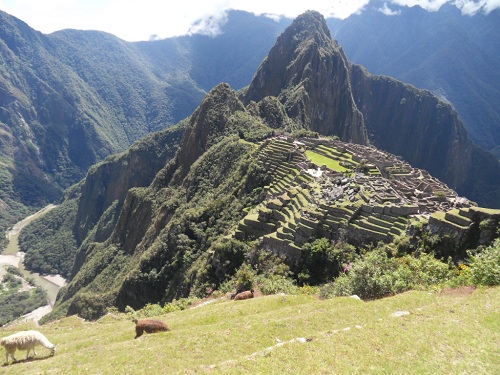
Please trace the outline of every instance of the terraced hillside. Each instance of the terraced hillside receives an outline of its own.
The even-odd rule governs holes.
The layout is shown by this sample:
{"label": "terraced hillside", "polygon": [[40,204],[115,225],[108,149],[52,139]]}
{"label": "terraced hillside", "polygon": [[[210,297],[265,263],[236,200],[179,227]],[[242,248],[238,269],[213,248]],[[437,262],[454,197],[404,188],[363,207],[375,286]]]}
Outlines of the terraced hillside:
{"label": "terraced hillside", "polygon": [[[424,225],[434,234],[442,235],[456,247],[463,247],[474,237],[475,242],[480,242],[479,223],[489,220],[493,223],[498,222],[500,211],[480,209],[425,171],[412,167],[394,155],[365,146],[345,143],[329,139],[297,139],[281,136],[261,142],[258,153],[260,161],[271,176],[271,182],[263,191],[265,198],[261,204],[253,209],[239,223],[234,235],[238,240],[263,239],[264,248],[297,260],[301,257],[301,247],[312,239],[322,237],[334,240],[344,240],[359,246],[380,241],[389,242]],[[495,234],[482,231],[485,239]]]}

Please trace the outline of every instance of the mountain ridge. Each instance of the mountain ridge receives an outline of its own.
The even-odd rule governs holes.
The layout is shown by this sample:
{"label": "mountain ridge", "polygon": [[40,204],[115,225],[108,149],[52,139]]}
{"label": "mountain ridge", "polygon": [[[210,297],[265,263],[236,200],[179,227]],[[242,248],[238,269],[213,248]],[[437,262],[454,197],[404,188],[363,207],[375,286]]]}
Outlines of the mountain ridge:
{"label": "mountain ridge", "polygon": [[454,5],[444,4],[437,12],[428,12],[418,6],[409,7],[390,4],[398,15],[388,16],[380,12],[381,2],[371,1],[361,13],[352,15],[343,21],[328,20],[332,34],[341,44],[352,62],[364,66],[373,74],[391,76],[420,88],[428,89],[453,105],[475,143],[492,152],[498,143],[498,125],[500,118],[494,104],[500,95],[496,84],[491,86],[491,82],[500,82],[499,70],[491,67],[498,65],[498,46],[500,42],[500,33],[496,26],[500,17],[500,10],[495,10],[486,15],[480,12],[472,16],[462,14]]}
{"label": "mountain ridge", "polygon": [[[92,31],[65,30],[46,35],[32,29],[24,22],[2,11],[1,58],[8,70],[3,70],[0,85],[2,96],[0,119],[3,162],[0,167],[2,209],[0,224],[4,229],[25,215],[59,199],[64,189],[84,176],[89,167],[110,154],[121,151],[145,134],[173,124],[192,113],[206,92],[223,80],[238,89],[248,84],[258,65],[274,42],[276,37],[291,21],[283,18],[278,22],[239,11],[231,11],[221,35],[216,38],[199,35],[149,42],[127,43],[109,34]],[[500,40],[494,21],[500,12],[495,11],[486,16],[462,17],[456,8],[442,7],[439,12],[429,13],[417,8],[400,7],[401,16],[385,16],[377,10],[377,4],[371,2],[364,12],[342,21],[328,19],[327,23],[347,54],[357,63],[361,63],[373,73],[390,73],[417,86],[429,88],[442,97],[450,99],[474,140],[494,151],[496,130],[494,98],[499,96],[490,82],[496,82],[495,69],[486,69],[495,59],[488,46]],[[457,35],[467,35],[464,45],[469,52],[448,62],[441,61],[448,53],[442,37],[435,38],[436,51],[425,53],[427,60],[422,61],[419,54],[410,56],[414,66],[408,64],[408,43],[401,45],[393,37],[405,34],[398,31],[398,21],[411,14],[416,29],[410,34],[416,39],[416,47],[426,48],[433,29],[447,31],[447,25],[451,24]],[[495,193],[482,193],[474,186],[475,181],[486,176],[476,176],[470,179],[462,193],[479,197],[478,201],[497,202]],[[446,32],[456,47],[452,52],[463,50],[454,33]],[[461,68],[462,60],[477,67],[475,71]],[[457,96],[457,92],[470,92],[473,98]],[[474,157],[483,165],[488,158],[483,155]],[[444,74],[442,67],[449,67],[454,76]],[[376,46],[382,59],[370,53]],[[492,185],[491,176],[489,181],[480,190],[489,189]],[[229,45],[231,53],[217,53]],[[372,23],[366,20],[369,15],[377,15]],[[370,38],[356,39],[359,35],[370,35]],[[451,180],[453,187],[462,189]],[[118,68],[123,63],[127,69]],[[417,31],[425,25],[425,31]],[[477,24],[484,19],[483,26]]]}
{"label": "mountain ridge", "polygon": [[[467,248],[489,243],[496,237],[500,212],[478,208],[424,170],[413,167],[399,157],[366,145],[347,143],[328,134],[320,136],[321,125],[312,129],[313,115],[304,111],[310,117],[303,123],[284,95],[269,96],[257,73],[253,81],[260,83],[238,92],[223,83],[213,88],[175,136],[183,136],[155,166],[144,183],[127,190],[119,178],[106,179],[116,162],[117,175],[134,173],[122,164],[130,158],[127,153],[95,167],[63,206],[81,198],[85,190],[93,201],[81,200],[74,205],[91,211],[77,211],[74,228],[86,228],[79,233],[74,265],[68,285],[61,289],[52,317],[75,313],[92,320],[104,314],[110,306],[139,308],[149,303],[162,303],[191,295],[202,295],[209,289],[217,288],[235,274],[246,258],[260,250],[283,258],[298,280],[303,273],[305,250],[317,238],[359,248],[382,242],[400,241],[409,249],[427,249],[431,240],[434,251],[441,256],[462,259]],[[343,70],[341,86],[346,92],[340,94],[351,98],[351,113],[359,113],[368,132],[375,127],[371,108],[384,91],[391,107],[395,103],[404,109],[395,112],[393,122],[405,129],[412,128],[408,119],[417,118],[417,124],[428,123],[432,135],[441,129],[464,137],[456,146],[459,151],[471,144],[451,107],[430,93],[386,77],[371,77],[364,69],[348,64],[330,65]],[[290,27],[307,42],[307,51],[319,52],[302,26],[312,25],[322,38],[329,38],[323,17],[318,12],[307,12]],[[307,97],[317,97],[318,84],[303,84],[303,77],[276,72],[284,77],[283,92],[299,83],[295,102],[307,109]],[[139,141],[137,149],[161,150],[174,135],[174,128],[162,131],[157,142]],[[279,65],[284,69],[293,65],[302,51],[300,41]],[[272,50],[285,50],[293,38],[280,38]],[[435,145],[418,144],[434,158]],[[373,84],[381,85],[372,95],[365,87]],[[454,157],[455,147],[442,151],[445,156]],[[392,112],[382,107],[380,116],[383,120]],[[303,66],[318,66],[305,59],[299,60]],[[319,57],[318,53],[305,53],[313,61]],[[257,102],[244,96],[249,92],[261,101]],[[117,190],[122,194],[108,198],[108,192]],[[332,55],[323,54],[325,62],[332,61]],[[261,71],[266,72],[268,62],[264,60]],[[105,205],[90,204],[103,199]],[[460,178],[460,169],[451,171]],[[305,81],[315,74],[307,72]],[[340,48],[332,53],[341,56]],[[335,72],[327,69],[331,78]]]}

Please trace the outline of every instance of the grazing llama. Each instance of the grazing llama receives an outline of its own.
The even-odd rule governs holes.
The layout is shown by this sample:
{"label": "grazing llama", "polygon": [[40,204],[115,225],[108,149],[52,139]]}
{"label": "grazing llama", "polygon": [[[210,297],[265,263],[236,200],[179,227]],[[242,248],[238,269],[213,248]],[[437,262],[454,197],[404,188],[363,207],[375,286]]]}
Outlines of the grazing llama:
{"label": "grazing llama", "polygon": [[234,301],[241,300],[249,299],[250,298],[254,298],[254,291],[252,288],[250,291],[246,291],[239,293],[234,297]]}
{"label": "grazing llama", "polygon": [[153,333],[165,331],[170,331],[170,328],[163,322],[158,320],[148,319],[139,319],[141,320],[134,319],[133,321],[136,325],[135,329],[136,333],[135,339],[136,338],[140,337],[144,332],[148,333]]}
{"label": "grazing llama", "polygon": [[14,356],[15,350],[27,350],[26,359],[28,359],[30,355],[30,351],[32,351],[34,356],[36,356],[35,346],[41,345],[47,348],[51,351],[51,355],[55,355],[55,345],[50,342],[43,334],[37,331],[34,330],[22,331],[3,338],[0,343],[6,350],[6,357],[5,362],[8,363],[8,356],[10,355],[14,362],[18,362]]}

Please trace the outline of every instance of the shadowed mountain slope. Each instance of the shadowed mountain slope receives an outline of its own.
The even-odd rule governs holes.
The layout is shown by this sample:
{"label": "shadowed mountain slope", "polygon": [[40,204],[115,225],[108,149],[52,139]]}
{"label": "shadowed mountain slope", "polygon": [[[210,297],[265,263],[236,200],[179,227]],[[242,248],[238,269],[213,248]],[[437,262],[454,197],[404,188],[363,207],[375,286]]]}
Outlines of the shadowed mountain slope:
{"label": "shadowed mountain slope", "polygon": [[[430,174],[407,163],[410,158],[423,155],[417,162],[425,164],[438,157],[461,164],[437,170],[448,178],[458,182],[474,163],[475,153],[463,127],[450,106],[428,92],[386,77],[372,76],[361,67],[351,65],[331,38],[323,18],[318,12],[307,12],[297,18],[278,40],[247,89],[237,92],[224,82],[209,92],[191,116],[179,126],[141,140],[134,148],[119,156],[110,158],[93,168],[64,204],[76,207],[74,231],[78,247],[69,284],[60,291],[52,318],[67,314],[79,314],[91,319],[103,315],[111,305],[122,309],[194,295],[201,295],[230,279],[246,259],[261,250],[284,257],[295,274],[299,274],[303,265],[303,250],[317,238],[344,242],[360,247],[371,243],[388,242],[405,235],[417,243],[428,237],[437,238],[434,249],[443,256],[462,257],[466,248],[490,242],[496,235],[500,212],[476,207]],[[368,141],[388,147],[401,147],[400,157],[366,145],[345,142],[360,134],[368,134]],[[323,120],[328,106],[333,106],[333,128]],[[316,79],[314,68],[322,72],[328,85]],[[135,167],[147,168],[152,167],[135,178]],[[290,130],[313,137],[293,138]],[[441,137],[445,140],[443,148],[431,141]],[[332,99],[319,104],[311,99],[320,97]],[[280,78],[269,83],[265,76]]]}
{"label": "shadowed mountain slope", "polygon": [[482,147],[493,152],[500,143],[500,112],[496,103],[500,102],[500,54],[500,10],[497,9],[488,14],[479,12],[473,16],[463,15],[457,7],[451,4],[445,4],[438,11],[428,12],[418,6],[412,7],[389,5],[395,15],[389,16],[380,11],[384,6],[384,2],[372,0],[361,13],[352,15],[343,21],[329,19],[328,23],[334,37],[343,46],[350,61],[364,66],[373,74],[383,74],[431,91],[452,104],[458,113],[473,141]]}
{"label": "shadowed mountain slope", "polygon": [[[0,188],[0,227],[5,228],[29,212],[59,198],[62,190],[83,177],[90,166],[110,154],[122,150],[147,133],[165,128],[192,113],[206,92],[223,80],[237,90],[248,84],[257,68],[278,35],[291,21],[283,18],[278,22],[263,16],[255,16],[245,12],[230,11],[218,36],[195,35],[148,42],[128,43],[106,33],[90,31],[65,30],[44,36],[16,18],[0,11]],[[498,12],[465,18],[453,7],[444,6],[439,12],[430,13],[418,8],[400,7],[401,16],[390,17],[378,12],[383,3],[372,1],[365,11],[343,21],[327,20],[330,28],[354,62],[363,64],[373,73],[390,74],[421,87],[425,87],[450,100],[466,124],[471,136],[484,147],[493,149],[496,143],[498,118],[496,106],[498,70],[489,68],[497,65]],[[296,129],[303,121],[309,129],[338,134],[341,138],[366,143],[367,133],[359,114],[363,110],[338,88],[352,83],[346,77],[347,58],[336,43],[317,35],[322,43],[302,42],[288,73],[280,75],[281,80],[292,73],[296,75],[279,99],[290,117],[287,129]],[[481,165],[466,183],[451,175],[447,182],[480,203],[498,201],[494,191],[495,177],[489,170],[490,159],[485,153],[479,153],[472,158]],[[283,56],[273,51],[267,64],[283,63]],[[267,99],[259,103],[260,110],[277,102]],[[419,164],[434,172],[445,166]],[[273,84],[263,69],[260,73],[268,85]],[[325,101],[333,101],[340,107],[324,106]],[[310,68],[302,70],[304,61],[310,61]],[[302,96],[303,90],[319,97]],[[357,123],[355,127],[345,126],[351,120]],[[320,76],[330,77],[324,83]],[[328,53],[332,58],[322,60]],[[446,158],[448,166],[453,159]],[[322,74],[311,75],[316,70]]]}

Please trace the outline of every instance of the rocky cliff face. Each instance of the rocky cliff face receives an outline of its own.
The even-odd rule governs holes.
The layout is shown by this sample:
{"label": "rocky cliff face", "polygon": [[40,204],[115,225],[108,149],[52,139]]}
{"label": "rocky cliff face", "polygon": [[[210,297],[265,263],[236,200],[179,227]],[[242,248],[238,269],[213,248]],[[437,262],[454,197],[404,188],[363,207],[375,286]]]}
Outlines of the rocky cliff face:
{"label": "rocky cliff face", "polygon": [[80,189],[81,194],[75,226],[77,242],[81,243],[92,228],[96,225],[103,214],[115,201],[119,202],[115,208],[119,213],[130,188],[148,186],[153,180],[156,175],[175,154],[178,148],[185,130],[184,126],[177,126],[167,130],[152,134],[131,147],[126,153],[110,157],[90,170]]}
{"label": "rocky cliff face", "polygon": [[357,105],[363,113],[370,140],[377,147],[400,156],[414,166],[425,169],[460,193],[476,201],[481,205],[499,207],[500,203],[500,163],[490,154],[481,149],[472,142],[453,108],[428,91],[421,90],[388,77],[371,75],[362,66],[354,65],[351,70],[353,94]]}
{"label": "rocky cliff face", "polygon": [[234,90],[224,83],[219,85],[209,92],[200,105],[192,115],[178,156],[178,160],[179,166],[182,170],[176,178],[180,179],[184,178],[192,164],[210,147],[219,141],[221,138],[230,134],[232,130],[228,125],[228,121],[232,114],[237,111],[245,111],[244,105],[238,98]]}
{"label": "rocky cliff face", "polygon": [[398,6],[393,0],[389,7],[398,15],[389,16],[380,12],[384,2],[371,0],[364,10],[341,21],[333,19],[327,19],[332,34],[344,49],[351,62],[362,65],[373,74],[390,76],[420,88],[428,89],[452,103],[472,140],[481,147],[493,152],[495,147],[500,144],[500,112],[497,104],[500,100],[500,70],[491,67],[498,65],[498,47],[500,39],[500,11],[497,9],[487,13],[480,11],[471,16],[465,15],[449,0],[436,11],[430,13],[419,6]]}
{"label": "rocky cliff face", "polygon": [[323,134],[334,134],[339,136],[342,140],[364,144],[368,141],[362,115],[355,104],[352,94],[350,79],[350,67],[346,57],[342,50],[332,38],[323,17],[318,12],[307,12],[295,20],[279,38],[259,68],[244,96],[244,102],[248,104],[251,101],[259,102],[267,96],[277,96],[285,107],[289,117],[294,119],[304,127]]}
{"label": "rocky cliff face", "polygon": [[307,128],[325,135],[337,135],[341,140],[364,144],[369,143],[400,156],[413,165],[427,170],[462,194],[484,206],[500,207],[500,163],[493,156],[474,145],[452,107],[428,91],[419,89],[388,77],[371,75],[363,67],[350,64],[342,50],[331,37],[323,16],[316,12],[306,12],[295,20],[280,37],[263,62],[243,97],[245,103],[258,102],[268,96],[275,96],[282,102],[289,117]]}

